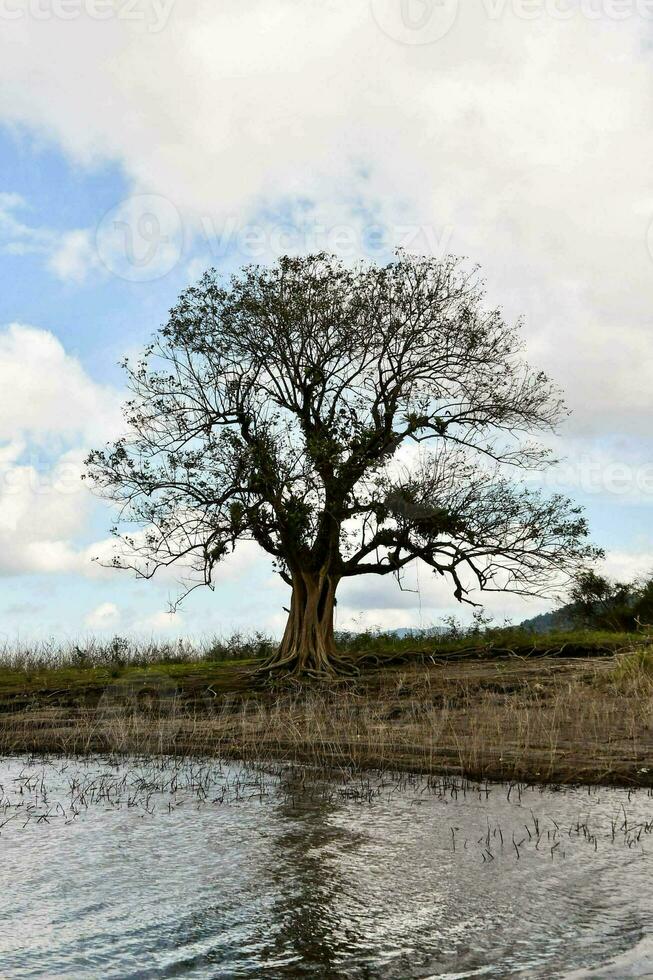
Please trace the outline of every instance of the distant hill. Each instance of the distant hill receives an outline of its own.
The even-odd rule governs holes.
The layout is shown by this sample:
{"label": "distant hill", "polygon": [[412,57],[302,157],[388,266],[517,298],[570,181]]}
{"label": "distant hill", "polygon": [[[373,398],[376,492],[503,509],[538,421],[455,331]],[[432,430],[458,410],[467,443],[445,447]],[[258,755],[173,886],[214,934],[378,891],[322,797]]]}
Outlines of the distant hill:
{"label": "distant hill", "polygon": [[[538,615],[517,624],[517,628],[537,634],[542,634],[575,629],[578,625],[573,619],[571,614],[573,607],[569,604],[551,612]],[[387,637],[395,637],[402,640],[408,638],[423,639],[429,637],[447,637],[451,631],[445,626],[432,626],[424,629],[404,627],[386,630],[381,630],[380,634]],[[338,636],[343,640],[352,639],[358,635],[363,635],[365,631],[350,631],[338,631]]]}
{"label": "distant hill", "polygon": [[577,624],[575,623],[572,615],[573,607],[570,603],[558,609],[551,612],[541,614],[532,618],[525,620],[519,624],[519,627],[530,632],[541,634],[556,631],[574,629]]}

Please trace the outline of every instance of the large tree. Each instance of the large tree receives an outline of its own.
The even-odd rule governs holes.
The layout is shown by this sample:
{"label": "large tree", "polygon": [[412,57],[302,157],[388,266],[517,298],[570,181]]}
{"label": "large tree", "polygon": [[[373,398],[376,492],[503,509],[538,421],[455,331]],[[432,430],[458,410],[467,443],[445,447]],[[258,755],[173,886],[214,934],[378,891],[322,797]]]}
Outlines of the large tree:
{"label": "large tree", "polygon": [[[392,264],[347,266],[325,254],[280,260],[271,267],[248,267],[225,283],[213,269],[182,294],[167,323],[135,366],[124,362],[132,395],[126,406],[126,436],[88,457],[88,472],[97,490],[122,505],[115,533],[123,544],[112,563],[147,577],[176,562],[184,567],[189,589],[211,584],[215,566],[242,540],[254,541],[271,556],[281,577],[292,589],[287,627],[272,666],[319,672],[338,669],[333,627],[336,591],[341,580],[366,575],[397,575],[416,558],[450,580],[456,599],[471,602],[472,589],[541,595],[596,553],[587,543],[587,526],[578,508],[560,494],[547,498],[507,475],[509,470],[539,468],[551,461],[547,451],[527,438],[528,432],[553,429],[565,411],[558,392],[543,373],[532,371],[522,360],[518,331],[505,323],[499,310],[487,308],[477,275],[455,259],[416,258],[399,253]],[[126,534],[125,520],[138,530]]]}

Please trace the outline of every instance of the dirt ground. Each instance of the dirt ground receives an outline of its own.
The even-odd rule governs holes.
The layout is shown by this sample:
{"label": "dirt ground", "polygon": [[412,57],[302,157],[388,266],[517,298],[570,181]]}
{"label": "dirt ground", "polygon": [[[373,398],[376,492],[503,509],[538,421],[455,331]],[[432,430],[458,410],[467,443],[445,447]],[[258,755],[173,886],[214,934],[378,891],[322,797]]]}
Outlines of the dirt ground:
{"label": "dirt ground", "polygon": [[619,654],[597,658],[546,657],[406,664],[365,669],[353,679],[303,683],[288,681],[265,685],[253,682],[251,668],[245,665],[167,664],[115,671],[101,670],[30,677],[29,683],[0,678],[0,749],[4,754],[109,752],[132,753],[175,753],[299,761],[318,766],[375,768],[454,773],[477,779],[500,779],[555,783],[579,782],[653,786],[653,678]]}

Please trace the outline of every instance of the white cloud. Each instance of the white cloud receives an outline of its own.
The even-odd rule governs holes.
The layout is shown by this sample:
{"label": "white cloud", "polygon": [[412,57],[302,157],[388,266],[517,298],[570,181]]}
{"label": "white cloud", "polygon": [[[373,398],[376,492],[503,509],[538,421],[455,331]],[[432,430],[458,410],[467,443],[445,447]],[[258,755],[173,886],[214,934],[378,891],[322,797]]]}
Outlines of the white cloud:
{"label": "white cloud", "polygon": [[611,551],[598,570],[614,579],[629,582],[641,577],[653,576],[653,551],[635,553],[631,552]]}
{"label": "white cloud", "polygon": [[15,439],[0,447],[0,468],[3,472],[12,465],[21,457],[25,450],[26,444],[23,439]]}
{"label": "white cloud", "polygon": [[60,341],[50,332],[15,322],[0,332],[0,440],[14,443],[17,438],[27,435],[34,444],[49,442],[53,436],[61,440],[72,440],[85,444],[89,441],[105,440],[120,427],[120,395],[115,389],[95,383],[86,373],[80,362],[65,351]]}
{"label": "white cloud", "polygon": [[161,610],[135,622],[132,628],[138,632],[150,632],[154,633],[178,631],[183,625],[184,620],[182,615],[178,612],[174,614],[163,610]]}
{"label": "white cloud", "polygon": [[[620,21],[599,5],[599,16],[584,16],[582,4],[563,20],[544,4],[526,19],[518,3],[462,5],[446,35],[429,44],[400,43],[431,38],[399,20],[399,0],[356,4],[335,0],[320,4],[187,0],[175,5],[165,30],[151,31],[143,21],[115,17],[102,23],[84,15],[70,21],[25,16],[4,24],[8,40],[0,70],[0,118],[23,123],[52,138],[79,162],[119,161],[137,194],[160,195],[182,216],[185,227],[215,242],[225,230],[267,215],[266,249],[284,249],[281,228],[289,209],[305,208],[310,224],[341,225],[358,239],[362,225],[384,220],[396,241],[412,225],[418,249],[440,241],[482,263],[495,296],[511,315],[525,312],[532,355],[567,386],[577,432],[646,428],[653,360],[649,331],[649,301],[653,267],[646,240],[653,211],[649,162],[653,155],[653,133],[641,121],[650,115],[651,24],[631,7]],[[95,260],[88,251],[91,231],[63,239],[51,264],[60,274],[80,277]],[[171,236],[162,234],[167,252],[156,255],[167,269]],[[141,235],[143,248],[153,237],[147,222]],[[327,243],[337,249],[338,237],[326,235]],[[138,215],[130,228],[137,242]]]}
{"label": "white cloud", "polygon": [[[422,628],[442,623],[445,617],[452,615],[464,623],[471,620],[472,608],[455,601],[450,580],[435,575],[420,562],[419,570],[413,565],[408,567],[403,578],[404,591],[400,590],[393,576],[384,577],[368,576],[342,581],[338,594],[337,623],[339,629],[364,629],[369,628],[394,629],[402,627]],[[481,604],[499,625],[506,617],[515,623],[555,608],[566,597],[564,589],[559,598],[542,599],[514,596],[507,593],[474,593],[469,597]],[[653,574],[653,551],[627,552],[629,551],[609,551],[605,560],[597,565],[597,572],[625,582]],[[278,628],[282,617],[278,617],[273,624]]]}
{"label": "white cloud", "polygon": [[30,212],[29,205],[22,196],[14,193],[0,192],[0,251],[10,255],[21,256],[35,254],[43,256],[47,266],[60,280],[82,281],[90,270],[98,266],[98,257],[88,230],[74,230],[61,233],[49,228],[22,220],[22,215]]}
{"label": "white cloud", "polygon": [[21,195],[9,192],[0,192],[0,248],[9,254],[20,255],[35,253],[47,253],[52,243],[52,234],[49,230],[33,226],[24,222],[17,216],[28,209],[27,203]]}
{"label": "white cloud", "polygon": [[80,479],[82,467],[78,452],[68,452],[63,454],[53,465],[46,467],[10,462],[0,465],[0,575],[30,572],[63,572],[77,570],[84,565],[90,566],[90,558],[74,542],[86,531],[93,504],[91,496]]}
{"label": "white cloud", "polygon": [[89,574],[99,574],[90,563],[89,549],[77,543],[88,533],[87,527],[94,504],[90,493],[81,480],[84,456],[88,448],[106,440],[120,428],[120,394],[110,387],[97,384],[88,376],[79,362],[66,353],[59,340],[49,332],[14,323],[0,333],[0,574],[83,571]]}
{"label": "white cloud", "polygon": [[101,630],[112,629],[119,625],[121,618],[121,614],[117,604],[110,602],[104,602],[99,605],[88,614],[85,619],[85,625],[92,629]]}
{"label": "white cloud", "polygon": [[[454,597],[451,579],[437,575],[422,562],[409,565],[402,577],[401,589],[394,576],[364,576],[342,581],[338,594],[337,623],[340,629],[359,629],[372,628],[393,629],[401,627],[425,628],[437,624],[442,625],[444,618],[452,615],[464,622],[471,620],[473,609],[468,605],[458,603]],[[477,591],[469,596],[475,602],[479,602],[500,624],[506,616],[516,622],[552,608],[553,601],[534,598],[528,599],[504,593],[481,593]]]}
{"label": "white cloud", "polygon": [[79,282],[83,281],[91,270],[98,267],[98,258],[89,230],[78,229],[64,233],[53,247],[48,262],[49,267],[61,280]]}
{"label": "white cloud", "polygon": [[560,463],[543,472],[530,472],[527,477],[529,482],[543,487],[548,491],[559,490],[576,495],[580,492],[593,497],[601,497],[617,506],[629,504],[644,505],[653,502],[653,469],[652,444],[650,438],[635,438],[599,439],[592,437],[573,436],[545,440]]}
{"label": "white cloud", "polygon": [[168,610],[161,609],[144,616],[136,617],[131,613],[122,611],[116,603],[108,601],[101,603],[90,612],[84,619],[84,625],[88,628],[95,631],[103,631],[120,629],[128,633],[149,634],[176,633],[183,629],[184,623],[184,617],[179,613],[171,614]]}

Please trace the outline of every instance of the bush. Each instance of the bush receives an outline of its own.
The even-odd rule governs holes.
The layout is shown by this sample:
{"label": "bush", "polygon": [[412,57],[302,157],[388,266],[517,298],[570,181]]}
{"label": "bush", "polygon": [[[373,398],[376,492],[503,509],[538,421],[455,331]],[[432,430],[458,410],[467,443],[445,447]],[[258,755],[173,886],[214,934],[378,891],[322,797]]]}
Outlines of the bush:
{"label": "bush", "polygon": [[604,629],[622,632],[642,630],[653,623],[653,576],[628,583],[611,580],[590,570],[578,574],[570,592],[571,604],[566,610],[575,625],[588,629]]}

